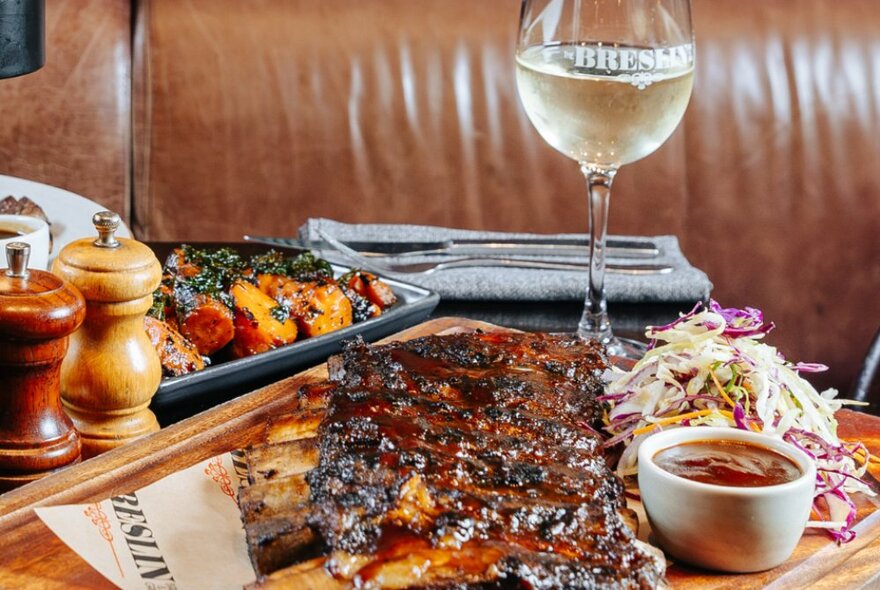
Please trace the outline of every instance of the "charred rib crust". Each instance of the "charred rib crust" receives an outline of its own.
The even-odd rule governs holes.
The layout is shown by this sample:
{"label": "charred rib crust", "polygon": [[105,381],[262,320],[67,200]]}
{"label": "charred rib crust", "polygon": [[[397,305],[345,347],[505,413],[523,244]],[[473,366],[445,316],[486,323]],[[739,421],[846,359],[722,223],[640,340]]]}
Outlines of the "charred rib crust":
{"label": "charred rib crust", "polygon": [[[310,493],[309,510],[303,510],[307,526],[323,540],[329,556],[328,569],[341,579],[363,584],[380,576],[415,575],[408,583],[414,588],[655,588],[663,578],[663,567],[635,544],[634,534],[620,515],[626,511],[622,482],[609,471],[599,437],[590,426],[602,413],[596,397],[602,390],[601,373],[608,368],[600,346],[571,337],[536,334],[476,334],[429,337],[381,346],[369,346],[360,341],[351,342],[331,364],[332,383],[306,389],[299,395],[313,409],[326,399],[327,409],[317,433],[319,465],[305,475]],[[418,563],[430,564],[417,576]]]}

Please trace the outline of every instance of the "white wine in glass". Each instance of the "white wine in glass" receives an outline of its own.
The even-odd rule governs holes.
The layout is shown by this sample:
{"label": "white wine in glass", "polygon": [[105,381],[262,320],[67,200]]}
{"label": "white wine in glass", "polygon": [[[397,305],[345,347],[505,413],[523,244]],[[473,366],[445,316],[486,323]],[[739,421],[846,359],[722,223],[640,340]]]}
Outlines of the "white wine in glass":
{"label": "white wine in glass", "polygon": [[651,154],[668,139],[680,122],[692,92],[694,63],[690,0],[523,0],[519,38],[516,55],[516,76],[521,101],[531,122],[549,145],[579,163],[588,183],[590,219],[590,273],[585,309],[578,327],[579,336],[601,340],[613,355],[636,358],[640,353],[639,346],[614,338],[608,318],[604,287],[606,230],[611,185],[618,168]]}

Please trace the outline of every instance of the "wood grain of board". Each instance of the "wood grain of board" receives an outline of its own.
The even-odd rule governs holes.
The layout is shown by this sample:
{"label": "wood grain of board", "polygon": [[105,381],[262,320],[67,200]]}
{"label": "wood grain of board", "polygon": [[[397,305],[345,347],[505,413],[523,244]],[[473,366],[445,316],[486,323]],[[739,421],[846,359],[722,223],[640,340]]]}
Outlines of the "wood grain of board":
{"label": "wood grain of board", "polygon": [[[326,377],[326,368],[319,366],[221,405],[127,445],[0,496],[0,588],[83,589],[114,587],[59,540],[36,516],[33,507],[63,504],[87,503],[137,489],[195,463],[223,452],[242,447],[258,440],[268,417],[292,410],[296,403],[293,395],[300,386]],[[874,506],[863,501],[861,513],[870,525],[853,543],[838,548],[820,534],[807,533],[790,562],[769,572],[747,575],[722,575],[689,569],[675,564],[669,568],[669,581],[674,589],[710,588],[742,590],[767,587],[778,590],[800,588],[813,584],[820,588],[877,588],[880,582],[880,512],[874,514]],[[841,413],[841,433],[848,438],[863,438],[874,452],[880,451],[880,418],[845,411]],[[485,323],[457,318],[442,318],[424,323],[386,339],[402,340],[453,330],[502,329]]]}

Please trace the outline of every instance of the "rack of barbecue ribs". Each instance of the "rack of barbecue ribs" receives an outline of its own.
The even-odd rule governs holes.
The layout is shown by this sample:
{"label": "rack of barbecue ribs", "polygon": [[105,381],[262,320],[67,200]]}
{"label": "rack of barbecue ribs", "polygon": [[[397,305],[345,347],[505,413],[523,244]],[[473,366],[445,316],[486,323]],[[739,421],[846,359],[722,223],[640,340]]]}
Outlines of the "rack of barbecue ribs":
{"label": "rack of barbecue ribs", "polygon": [[258,578],[249,588],[655,588],[664,584],[665,562],[634,536],[632,514],[625,507],[623,483],[609,468],[600,436],[590,427],[600,416],[601,373],[608,367],[600,346],[567,335],[479,333],[428,337],[374,347],[355,341],[329,362],[330,381],[302,388],[298,414],[279,417],[268,423],[265,442],[247,452],[250,485],[241,489],[239,497],[250,554]]}

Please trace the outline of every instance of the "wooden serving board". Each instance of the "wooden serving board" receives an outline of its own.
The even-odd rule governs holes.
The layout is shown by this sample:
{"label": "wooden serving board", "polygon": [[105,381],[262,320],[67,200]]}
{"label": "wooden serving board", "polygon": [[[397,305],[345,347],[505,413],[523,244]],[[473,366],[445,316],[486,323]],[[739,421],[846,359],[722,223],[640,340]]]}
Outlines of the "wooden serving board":
{"label": "wooden serving board", "polygon": [[[14,491],[0,496],[0,588],[89,589],[114,587],[65,545],[39,520],[33,509],[40,506],[89,503],[138,489],[165,476],[223,452],[246,446],[258,440],[268,417],[294,410],[296,403],[294,394],[301,385],[326,378],[326,368],[322,365],[223,404],[144,438]],[[673,589],[726,588],[746,589],[767,587],[781,589],[810,587],[839,589],[877,587],[880,582],[880,512],[875,513],[873,505],[862,502],[861,517],[869,527],[852,543],[837,547],[821,534],[807,533],[790,561],[769,572],[747,575],[721,575],[689,569],[675,564],[669,568],[668,577]],[[842,435],[864,440],[874,452],[880,451],[880,418],[845,411],[840,414]],[[496,326],[459,318],[443,318],[423,323],[386,340],[403,340],[451,330],[502,330]]]}

